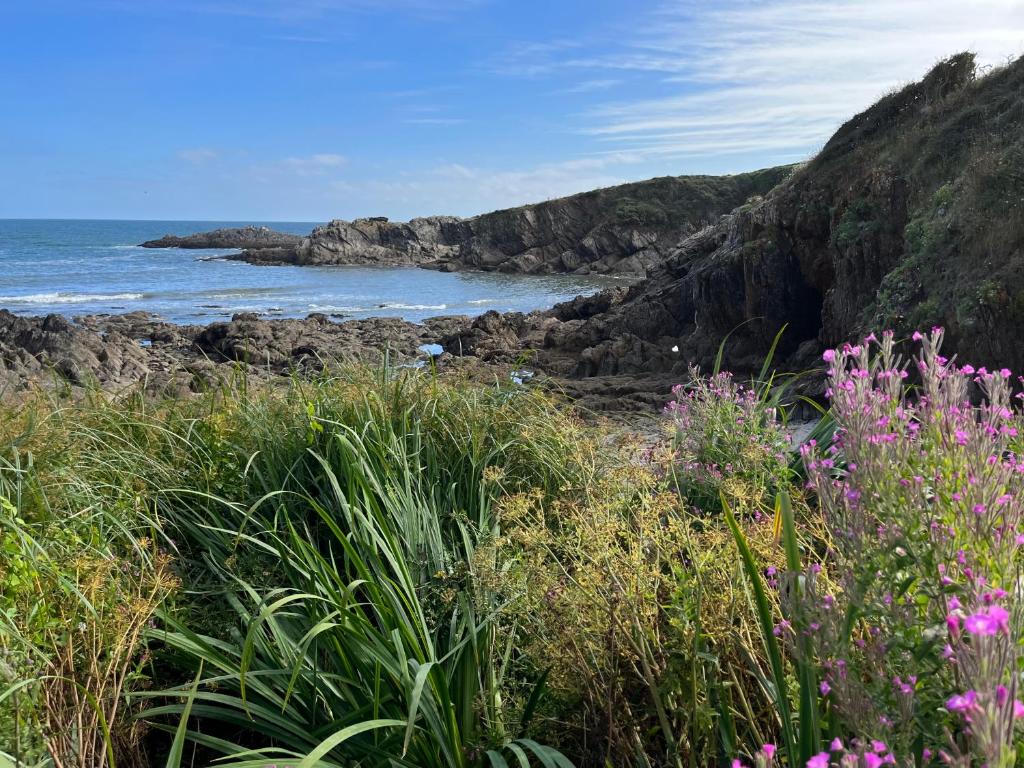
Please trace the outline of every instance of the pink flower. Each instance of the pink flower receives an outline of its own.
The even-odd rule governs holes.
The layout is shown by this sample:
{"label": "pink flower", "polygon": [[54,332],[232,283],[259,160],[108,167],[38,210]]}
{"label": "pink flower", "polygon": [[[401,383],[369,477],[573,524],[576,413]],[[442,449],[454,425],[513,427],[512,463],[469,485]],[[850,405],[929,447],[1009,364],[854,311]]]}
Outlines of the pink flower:
{"label": "pink flower", "polygon": [[919,331],[915,331],[912,335],[912,340],[916,342],[917,341],[921,341],[923,338],[922,334]]}
{"label": "pink flower", "polygon": [[975,705],[977,697],[976,691],[968,690],[967,692],[953,696],[946,703],[946,708],[952,712],[964,712],[970,709]]}
{"label": "pink flower", "polygon": [[822,359],[826,362],[832,363],[835,359],[836,353],[834,349],[826,349],[822,355]]}
{"label": "pink flower", "polygon": [[767,743],[762,745],[761,750],[762,752],[768,760],[772,759],[776,751],[776,745],[772,743]]}
{"label": "pink flower", "polygon": [[1014,704],[1013,712],[1015,720],[1024,717],[1024,704],[1019,700],[1015,700]]}
{"label": "pink flower", "polygon": [[820,752],[809,759],[806,764],[806,768],[829,768],[829,754],[825,752]]}
{"label": "pink flower", "polygon": [[866,768],[880,768],[883,762],[882,758],[876,754],[869,752],[870,753],[865,753],[863,757]]}
{"label": "pink flower", "polygon": [[992,636],[1001,632],[1005,634],[1009,634],[1009,613],[999,605],[992,605],[974,614],[967,616],[964,620],[964,627],[968,633],[978,636]]}
{"label": "pink flower", "polygon": [[842,741],[839,737],[835,737],[832,741],[830,745],[830,750],[838,752],[846,750]]}
{"label": "pink flower", "polygon": [[948,630],[951,636],[955,638],[959,636],[960,626],[960,622],[959,617],[955,614],[951,613],[947,615],[946,620]]}
{"label": "pink flower", "polygon": [[830,693],[831,688],[828,682],[823,680],[820,684],[819,689],[822,696],[826,696]]}

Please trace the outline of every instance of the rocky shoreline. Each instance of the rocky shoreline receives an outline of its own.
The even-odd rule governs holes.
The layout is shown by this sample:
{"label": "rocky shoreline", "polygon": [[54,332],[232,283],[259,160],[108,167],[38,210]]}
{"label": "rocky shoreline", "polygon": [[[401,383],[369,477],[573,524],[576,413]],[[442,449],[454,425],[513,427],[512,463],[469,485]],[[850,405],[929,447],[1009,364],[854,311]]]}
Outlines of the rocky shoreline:
{"label": "rocky shoreline", "polygon": [[64,386],[79,391],[93,386],[112,393],[140,388],[156,396],[186,396],[216,386],[242,371],[253,380],[270,381],[296,375],[313,375],[351,363],[413,367],[433,366],[484,381],[524,379],[561,391],[588,409],[604,411],[650,410],[661,406],[668,399],[676,374],[575,377],[573,360],[551,345],[562,322],[554,309],[526,314],[490,312],[477,317],[457,316],[435,317],[418,324],[392,317],[337,321],[318,313],[303,319],[266,319],[251,313],[236,314],[230,321],[201,325],[176,325],[142,312],[119,315],[90,315],[69,319],[61,315],[19,316],[0,308],[0,398],[16,398],[34,387]]}
{"label": "rocky shoreline", "polygon": [[236,314],[230,321],[201,325],[176,325],[142,312],[119,315],[82,316],[71,320],[59,315],[24,317],[0,309],[0,392],[15,393],[35,385],[61,381],[75,388],[94,385],[110,391],[142,385],[149,391],[173,394],[198,391],[241,368],[258,379],[314,371],[346,361],[379,362],[387,354],[395,364],[412,364],[427,357],[421,348],[447,335],[466,318],[437,318],[418,325],[394,318],[374,318],[338,323],[319,313],[304,319],[263,319],[253,314]]}

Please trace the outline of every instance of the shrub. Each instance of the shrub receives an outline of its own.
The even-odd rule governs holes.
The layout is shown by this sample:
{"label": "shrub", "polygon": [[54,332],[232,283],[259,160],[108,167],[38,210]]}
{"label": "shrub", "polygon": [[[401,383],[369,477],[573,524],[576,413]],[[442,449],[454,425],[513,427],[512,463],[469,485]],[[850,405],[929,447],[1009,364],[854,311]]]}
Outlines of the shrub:
{"label": "shrub", "polygon": [[[752,548],[772,571],[783,565],[771,514],[760,514],[766,498],[790,483],[787,434],[763,399],[734,383],[727,373],[704,379],[694,371],[693,380],[667,409],[674,441],[639,455],[606,447],[598,470],[580,486],[566,485],[555,497],[534,491],[507,496],[497,505],[501,533],[482,555],[492,588],[507,596],[519,633],[516,637],[527,671],[544,674],[551,696],[539,712],[546,718],[541,731],[584,764],[709,764],[722,759],[734,743],[768,738],[775,730],[775,719],[763,683],[767,662],[756,640],[756,618],[738,573],[731,536],[722,518],[719,490],[740,501],[749,514],[742,524]],[[726,477],[709,470],[728,467]]]}
{"label": "shrub", "polygon": [[660,206],[646,201],[642,201],[626,198],[617,204],[614,214],[616,222],[625,225],[652,227],[663,226],[668,223],[668,213]]}
{"label": "shrub", "polygon": [[677,398],[665,409],[671,420],[676,457],[673,469],[679,492],[696,508],[706,512],[720,512],[723,493],[732,506],[747,514],[759,514],[770,507],[776,493],[786,487],[791,478],[789,467],[791,438],[779,417],[777,408],[769,404],[755,388],[737,384],[730,373],[724,372],[703,378],[695,367],[691,372],[691,383],[673,388]]}

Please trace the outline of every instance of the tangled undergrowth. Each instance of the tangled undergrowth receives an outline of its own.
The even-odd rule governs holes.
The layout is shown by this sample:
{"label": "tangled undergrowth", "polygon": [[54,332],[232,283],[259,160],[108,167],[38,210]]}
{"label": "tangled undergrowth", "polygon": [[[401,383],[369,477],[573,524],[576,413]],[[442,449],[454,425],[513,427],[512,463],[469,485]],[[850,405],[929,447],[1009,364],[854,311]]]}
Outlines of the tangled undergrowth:
{"label": "tangled undergrowth", "polygon": [[236,387],[187,400],[156,403],[139,397],[66,399],[40,393],[0,413],[0,765],[29,766],[545,766],[757,766],[1013,765],[1018,751],[1020,611],[1021,415],[1011,373],[980,370],[942,358],[939,330],[915,340],[918,356],[907,360],[890,334],[827,353],[834,439],[793,446],[783,387],[694,371],[664,415],[668,438],[638,448],[534,388],[474,384],[415,371],[361,371],[275,389]]}

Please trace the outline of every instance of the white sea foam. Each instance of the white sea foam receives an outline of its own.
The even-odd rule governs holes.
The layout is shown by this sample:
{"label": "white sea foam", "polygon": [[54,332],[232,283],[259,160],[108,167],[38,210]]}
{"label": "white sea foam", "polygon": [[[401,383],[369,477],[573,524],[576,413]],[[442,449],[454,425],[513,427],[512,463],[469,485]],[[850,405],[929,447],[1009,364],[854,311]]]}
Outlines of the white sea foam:
{"label": "white sea foam", "polygon": [[429,310],[433,309],[438,310],[447,308],[446,304],[429,305],[423,304],[386,303],[379,308],[388,309],[417,310]]}
{"label": "white sea foam", "polygon": [[40,304],[47,305],[132,300],[143,299],[144,293],[94,294],[77,294],[58,292],[52,292],[19,296],[0,296],[0,304]]}
{"label": "white sea foam", "polygon": [[499,300],[495,299],[478,299],[474,300],[470,300],[465,303],[473,305],[481,305],[485,304],[494,303]]}
{"label": "white sea foam", "polygon": [[307,307],[310,311],[314,312],[329,313],[333,312],[338,313],[365,312],[373,311],[369,307],[350,306],[325,305],[315,304],[308,304]]}

